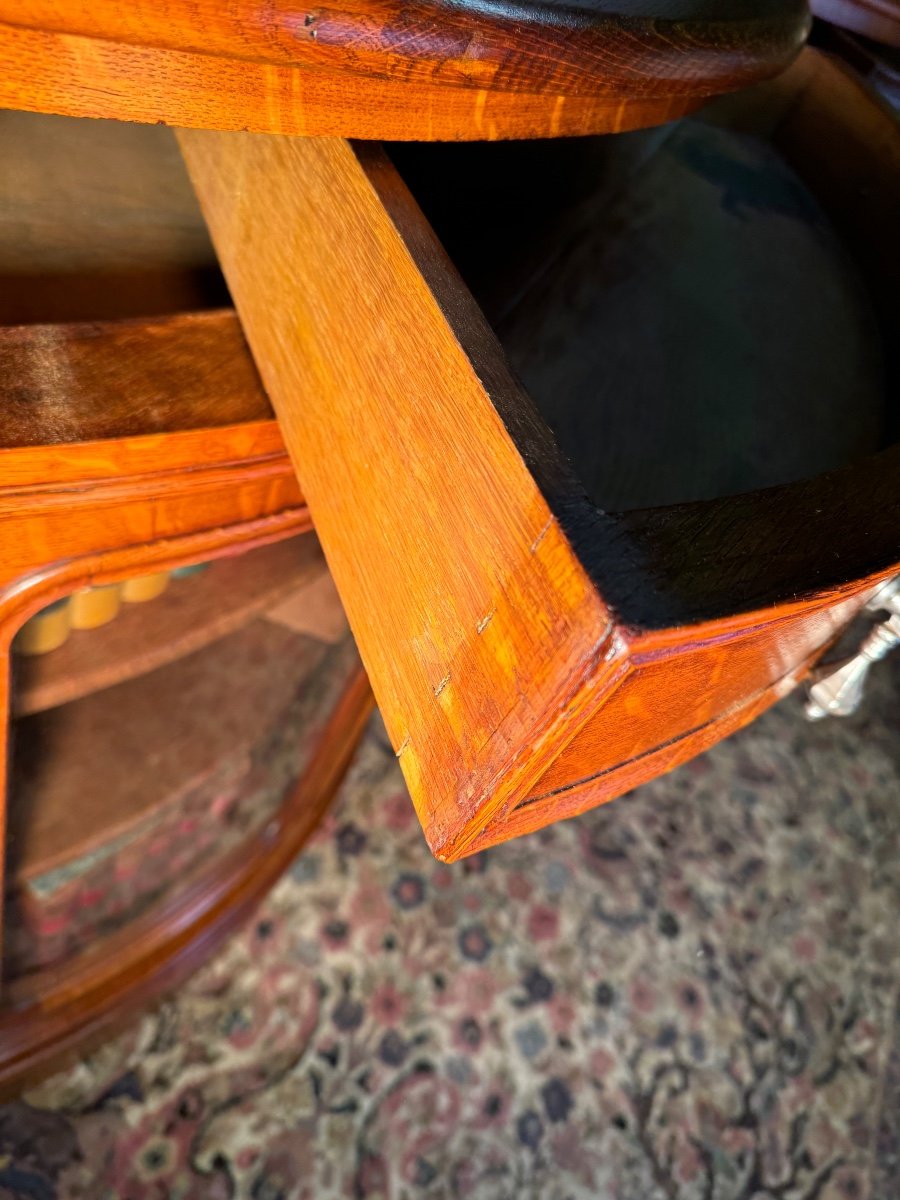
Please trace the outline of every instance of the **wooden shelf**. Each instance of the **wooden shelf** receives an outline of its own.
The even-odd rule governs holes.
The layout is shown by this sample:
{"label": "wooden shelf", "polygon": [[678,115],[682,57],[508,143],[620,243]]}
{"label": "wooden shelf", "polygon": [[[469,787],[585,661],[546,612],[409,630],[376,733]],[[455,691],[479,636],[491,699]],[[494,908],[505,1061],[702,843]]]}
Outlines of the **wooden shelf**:
{"label": "wooden shelf", "polygon": [[9,822],[10,883],[13,888],[86,858],[134,831],[155,814],[197,790],[215,799],[247,775],[249,756],[282,721],[297,696],[308,695],[315,673],[329,655],[341,656],[342,646],[332,647],[266,619],[255,619],[216,643],[158,669],[63,706],[19,720],[14,727],[12,783]]}
{"label": "wooden shelf", "polygon": [[217,865],[262,837],[272,822],[281,823],[284,803],[305,772],[360,663],[350,636],[333,645],[259,617],[219,641],[166,666],[74,702],[17,721],[14,730],[7,842],[6,921],[3,960],[4,978],[18,979],[73,960],[180,891],[197,871],[216,872]]}
{"label": "wooden shelf", "polygon": [[64,646],[43,656],[15,659],[13,714],[23,716],[61,705],[143,674],[193,652],[226,635],[328,572],[315,536],[304,535],[212,564],[202,575],[172,580],[166,593],[147,603],[126,605],[110,624],[94,630],[74,631]]}

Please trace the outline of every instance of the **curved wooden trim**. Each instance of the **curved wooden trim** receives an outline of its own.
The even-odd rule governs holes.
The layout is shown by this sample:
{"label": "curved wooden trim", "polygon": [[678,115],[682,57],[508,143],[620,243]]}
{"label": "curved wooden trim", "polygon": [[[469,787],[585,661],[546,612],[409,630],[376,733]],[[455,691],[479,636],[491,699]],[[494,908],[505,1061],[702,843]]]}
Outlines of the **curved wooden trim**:
{"label": "curved wooden trim", "polygon": [[136,576],[209,561],[269,544],[311,530],[313,525],[306,505],[281,510],[261,517],[212,529],[186,533],[156,542],[140,542],[115,548],[97,549],[36,566],[30,571],[17,574],[7,586],[0,589],[0,652],[7,649],[18,627],[31,615],[55,600],[65,597],[77,588],[118,582]]}
{"label": "curved wooden trim", "polygon": [[307,770],[282,809],[281,816],[224,861],[194,877],[173,897],[67,964],[14,982],[6,991],[0,1014],[0,1090],[7,1094],[61,1066],[140,1007],[144,1007],[181,983],[234,931],[240,927],[314,832],[346,771],[372,709],[372,696],[365,674],[358,669],[335,709]]}
{"label": "curved wooden trim", "polygon": [[[377,147],[356,144],[357,157],[484,384],[494,406],[575,553],[623,631],[630,637],[681,626],[717,622],[799,602],[811,609],[867,588],[900,565],[900,443],[843,469],[786,485],[713,500],[625,513],[603,513],[591,502],[530,398],[512,383],[501,347],[399,175]],[[888,354],[886,394],[900,394],[900,362],[896,298],[900,291],[900,129],[895,116],[865,82],[839,60],[809,48],[782,77],[761,86],[780,115],[776,129],[764,129],[818,198],[860,268],[876,306]]]}
{"label": "curved wooden trim", "polygon": [[454,5],[433,0],[337,0],[304,8],[281,0],[263,6],[256,0],[200,5],[184,0],[161,7],[152,0],[59,4],[49,0],[0,0],[0,21],[14,27],[71,35],[138,47],[163,49],[275,66],[325,69],[346,75],[350,86],[358,76],[489,90],[559,95],[581,91],[623,99],[684,93],[703,94],[735,88],[778,70],[799,49],[808,27],[804,0],[755,0],[754,4],[683,5],[673,4],[632,4],[572,3],[563,6],[534,0],[462,0]]}
{"label": "curved wooden trim", "polygon": [[113,622],[71,639],[52,653],[15,658],[14,716],[20,717],[62,705],[142,675],[190,655],[243,627],[247,622],[297,593],[329,578],[316,537],[278,538],[272,546],[222,558],[206,572],[187,582],[174,581],[164,594],[150,603],[126,604]]}
{"label": "curved wooden trim", "polygon": [[[141,322],[105,322],[84,326],[39,327],[35,338],[16,330],[3,331],[10,357],[0,387],[7,430],[15,430],[16,385],[23,375],[37,381],[23,403],[44,407],[45,398],[72,435],[81,433],[78,412],[96,413],[97,397],[121,414],[123,368],[115,361],[126,345],[131,352],[124,371],[130,382],[125,395],[125,428],[143,428],[128,412],[167,414],[164,431],[53,445],[29,445],[0,449],[0,717],[4,731],[0,764],[0,791],[5,785],[5,743],[9,709],[9,651],[13,636],[24,620],[42,606],[81,587],[222,556],[310,529],[310,518],[274,420],[254,420],[266,403],[233,312]],[[50,364],[73,363],[75,416],[59,417],[68,393],[44,382],[48,354]],[[233,398],[228,413],[252,417],[245,424],[209,426],[224,387]],[[219,347],[223,353],[216,361],[232,367],[223,377],[214,365],[204,370],[203,356]],[[178,428],[200,412],[202,428]],[[153,353],[164,349],[165,366]]]}
{"label": "curved wooden trim", "polygon": [[6,107],[207,128],[387,139],[447,139],[548,136],[616,130],[660,122],[685,112],[707,95],[734,89],[777,73],[799,50],[809,28],[805,0],[741,6],[732,18],[717,18],[707,6],[702,17],[624,16],[588,5],[436,3],[425,0],[351,0],[302,10],[283,2],[265,6],[251,0],[227,6],[180,1],[161,8],[152,1],[60,4],[30,0],[0,3],[0,104]]}
{"label": "curved wooden trim", "polygon": [[22,493],[51,496],[99,488],[121,486],[125,480],[143,481],[130,486],[146,486],[151,477],[156,476],[164,487],[164,479],[193,471],[225,470],[242,464],[259,472],[277,473],[286,468],[287,454],[278,425],[274,420],[229,426],[199,429],[43,446],[31,446],[0,451],[0,504]]}

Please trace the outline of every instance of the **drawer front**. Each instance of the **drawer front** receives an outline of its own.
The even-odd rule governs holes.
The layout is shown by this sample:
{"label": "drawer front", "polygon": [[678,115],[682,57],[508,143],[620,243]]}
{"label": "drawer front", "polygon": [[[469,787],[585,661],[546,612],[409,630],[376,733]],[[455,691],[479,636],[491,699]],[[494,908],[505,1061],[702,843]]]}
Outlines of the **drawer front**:
{"label": "drawer front", "polygon": [[[713,743],[790,689],[900,560],[900,499],[894,450],[827,476],[742,496],[619,515],[601,512],[587,497],[533,403],[514,377],[494,331],[387,156],[379,148],[331,140],[296,140],[209,133],[182,133],[181,145],[251,347],[274,407],[426,835],[436,855],[449,860],[606,800]],[[828,114],[841,114],[855,175],[833,208],[873,240],[898,237],[887,214],[846,208],[874,192],[857,186],[866,174],[881,196],[900,194],[900,136],[888,117],[839,69],[812,54],[783,85],[784,107],[814,129]],[[788,116],[783,139],[807,144]]]}

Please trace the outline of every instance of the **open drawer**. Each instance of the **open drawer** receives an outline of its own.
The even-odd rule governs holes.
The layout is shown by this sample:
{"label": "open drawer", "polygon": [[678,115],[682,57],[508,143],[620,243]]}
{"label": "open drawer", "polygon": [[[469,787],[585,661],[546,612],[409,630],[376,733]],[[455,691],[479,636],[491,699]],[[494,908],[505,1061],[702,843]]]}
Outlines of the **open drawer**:
{"label": "open drawer", "polygon": [[[403,147],[198,131],[181,133],[181,144],[248,340],[274,406],[429,843],[439,858],[452,859],[608,800],[710,746],[790,690],[900,560],[900,459],[885,398],[897,387],[888,324],[898,282],[900,130],[855,79],[811,50],[786,75],[711,112],[699,123],[636,135],[533,146]],[[705,277],[692,264],[698,246],[708,254]]]}

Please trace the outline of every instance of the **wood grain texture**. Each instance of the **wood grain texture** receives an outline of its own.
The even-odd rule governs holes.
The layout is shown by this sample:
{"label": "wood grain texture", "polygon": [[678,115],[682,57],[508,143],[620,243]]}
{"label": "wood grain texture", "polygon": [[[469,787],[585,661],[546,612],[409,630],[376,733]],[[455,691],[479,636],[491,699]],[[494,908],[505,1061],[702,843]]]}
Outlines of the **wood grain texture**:
{"label": "wood grain texture", "polygon": [[188,977],[248,918],[318,825],[350,761],[372,709],[371,691],[363,671],[355,671],[328,720],[310,764],[283,806],[278,821],[269,824],[236,852],[185,880],[183,889],[115,934],[99,941],[75,960],[14,982],[5,993],[0,1020],[0,1091],[10,1096],[104,1038],[137,1009],[153,1003]]}
{"label": "wood grain texture", "polygon": [[[644,750],[629,759],[622,759],[607,769],[598,769],[598,759],[581,759],[581,768],[591,772],[582,778],[570,779],[560,788],[534,795],[503,817],[502,830],[504,839],[525,835],[545,827],[548,823],[571,818],[599,805],[623,796],[634,788],[683,764],[751,722],[775,702],[785,697],[803,678],[820,654],[819,649],[779,680],[708,721],[666,741],[655,742],[647,748],[647,737],[643,739]],[[470,853],[496,843],[498,830],[489,828],[471,844]],[[618,697],[614,696],[613,703],[603,709],[604,719],[615,719]],[[579,764],[570,758],[571,774],[577,775]],[[599,742],[600,732],[597,728],[594,739]]]}
{"label": "wood grain texture", "polygon": [[223,310],[151,319],[30,325],[0,328],[0,448],[50,447],[66,443],[100,441],[275,420],[233,311]]}
{"label": "wood grain texture", "polygon": [[[232,313],[165,320],[7,331],[5,387],[20,383],[4,405],[6,447],[0,449],[0,652],[8,663],[11,639],[23,621],[44,605],[81,587],[236,554],[310,529],[309,514]],[[248,914],[313,829],[339,779],[371,706],[367,682],[359,673],[332,723],[310,774],[285,812],[280,841],[262,837],[186,884],[168,903],[72,963],[6,989],[0,1023],[0,1085],[11,1088],[24,1072],[38,1073],[122,1016],[180,980]],[[9,730],[9,666],[0,672],[0,722]],[[180,638],[179,651],[209,631],[195,628]],[[5,731],[0,766],[5,780],[9,742]],[[101,438],[39,444],[42,437]],[[29,432],[46,423],[32,445]]]}
{"label": "wood grain texture", "polygon": [[529,406],[502,363],[491,359],[492,339],[484,321],[440,256],[431,279],[422,276],[420,258],[435,249],[411,199],[382,154],[363,149],[366,166],[346,142],[184,132],[179,135],[250,344],[290,448],[326,554],[422,821],[437,851],[447,854],[461,830],[528,786],[565,733],[551,715],[565,709],[576,720],[603,670],[609,623],[604,606],[592,588],[480,381],[486,369],[511,408]]}
{"label": "wood grain texture", "polygon": [[531,2],[523,6],[358,0],[300,10],[283,2],[263,5],[254,0],[226,6],[184,0],[61,4],[46,0],[0,4],[0,104],[7,107],[211,128],[376,138],[447,138],[549,136],[628,128],[665,121],[706,97],[776,73],[798,52],[808,26],[805,0],[731,0],[722,6],[696,0],[559,5]]}
{"label": "wood grain texture", "polygon": [[[4,385],[13,392],[3,418],[10,447],[0,449],[0,658],[0,723],[7,729],[10,711],[8,660],[12,638],[25,619],[47,604],[91,583],[101,584],[231,554],[308,530],[311,522],[275,421],[254,417],[266,403],[251,363],[241,359],[241,343],[232,317],[225,315],[150,325],[151,336],[138,336],[130,325],[122,342],[122,327],[93,325],[89,330],[37,330],[37,339],[22,334],[17,355],[8,350]],[[19,445],[35,422],[33,405],[50,414],[57,429],[77,438],[127,428],[129,435],[42,445]],[[214,419],[217,397],[230,396],[225,408],[245,418],[241,423],[191,429],[191,412],[198,414],[201,426]],[[66,414],[66,388],[53,369],[75,359],[72,375],[81,384],[71,392],[75,412]],[[226,384],[211,364],[218,344],[231,367]],[[165,432],[140,433],[140,422],[126,412],[128,405],[150,416],[147,424]],[[153,361],[153,344],[167,346],[168,373]],[[15,384],[29,380],[24,399],[16,411]],[[109,413],[96,412],[94,395],[111,399]],[[123,343],[132,351],[127,372],[119,360]],[[180,396],[171,391],[192,375],[197,374]],[[71,360],[63,349],[74,341],[81,347]],[[128,379],[128,397],[112,395]],[[89,366],[92,349],[105,370]],[[5,779],[6,751],[4,740],[0,773]],[[102,382],[108,368],[116,385]]]}
{"label": "wood grain texture", "polygon": [[[173,579],[164,595],[146,604],[125,604],[114,621],[98,630],[74,632],[57,652],[15,659],[14,715],[22,716],[64,704],[125,681],[193,653],[227,635],[270,608],[286,602],[328,574],[315,536],[309,535],[219,561],[202,574],[181,580]],[[340,617],[339,603],[332,601]]]}
{"label": "wood grain texture", "polygon": [[[858,610],[873,587],[900,564],[896,451],[815,480],[717,501],[618,515],[593,509],[527,397],[514,383],[495,337],[390,164],[371,146],[185,132],[181,142],[243,323],[283,430],[430,846],[448,860],[606,798],[696,752],[782,695]],[[849,163],[853,170],[829,201],[862,240],[891,236],[883,223],[900,187],[895,171],[898,133],[870,97],[813,54],[787,83],[785,146],[796,144],[819,166],[818,185],[826,191]],[[853,148],[822,175],[825,138],[810,146],[821,113],[849,100],[853,116],[840,118]],[[876,176],[885,191],[873,202],[867,189]],[[265,298],[273,293],[284,299],[274,317]]]}

